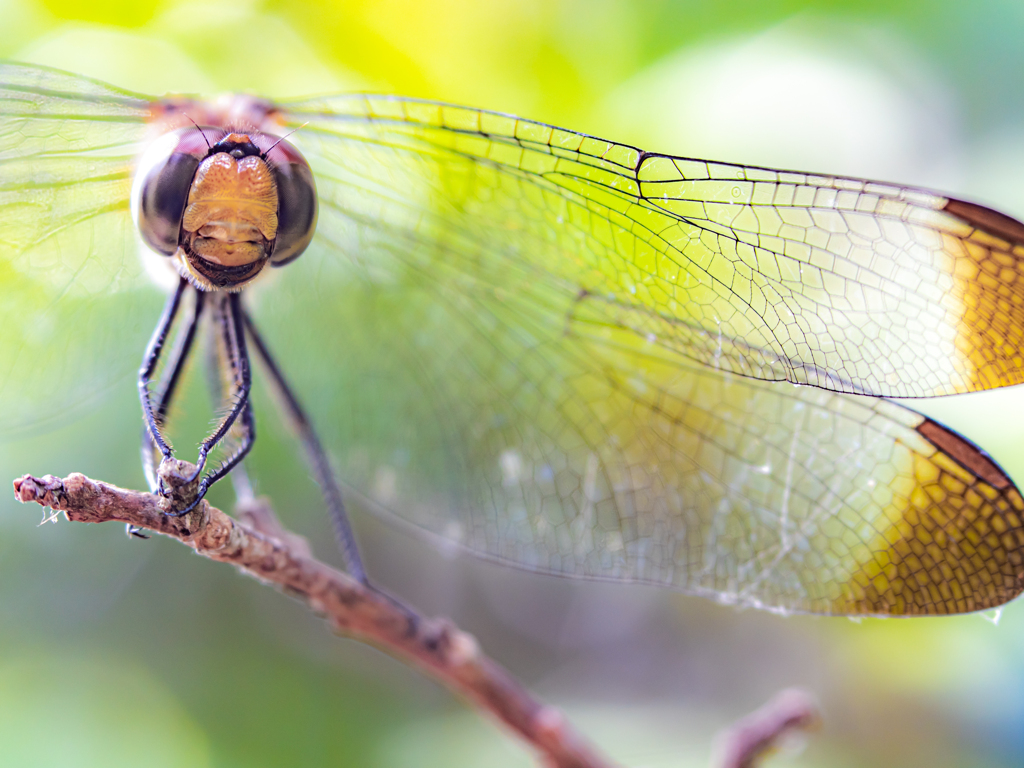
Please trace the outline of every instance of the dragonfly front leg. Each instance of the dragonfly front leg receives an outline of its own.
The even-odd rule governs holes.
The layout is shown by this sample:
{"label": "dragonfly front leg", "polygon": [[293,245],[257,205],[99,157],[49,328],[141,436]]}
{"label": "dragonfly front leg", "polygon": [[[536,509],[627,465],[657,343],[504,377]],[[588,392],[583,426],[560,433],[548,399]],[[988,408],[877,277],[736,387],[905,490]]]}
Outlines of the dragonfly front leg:
{"label": "dragonfly front leg", "polygon": [[[140,391],[143,395],[143,411],[147,416],[141,439],[141,455],[144,472],[151,492],[161,492],[162,484],[158,476],[156,454],[159,447],[153,436],[154,426],[165,447],[170,447],[169,441],[162,433],[172,401],[186,363],[191,352],[205,303],[205,292],[195,291],[192,315],[178,334],[165,366],[157,391],[155,408],[152,402],[153,397],[148,386],[162,352],[170,326],[165,323],[166,318],[173,322],[173,317],[180,308],[180,291],[169,299],[165,314],[155,333],[140,373]],[[138,527],[128,524],[125,530],[130,537],[148,538]]]}
{"label": "dragonfly front leg", "polygon": [[[201,291],[194,291],[195,300],[192,315],[187,324],[179,333],[175,344],[165,365],[165,370],[157,390],[157,402],[155,408],[151,407],[152,421],[148,419],[142,433],[141,451],[143,467],[151,492],[158,492],[159,484],[155,451],[159,449],[151,433],[150,423],[154,423],[160,431],[166,423],[168,413],[185,365],[191,352],[204,306],[206,294]],[[152,396],[147,385],[144,392],[151,401]],[[150,366],[148,354],[144,370]],[[169,441],[161,434],[165,445],[169,445]],[[143,409],[145,414],[147,405],[144,400]]]}
{"label": "dragonfly front leg", "polygon": [[[155,449],[160,451],[164,459],[172,458],[173,450],[169,441],[163,433],[163,418],[166,413],[166,408],[154,407],[153,400],[149,387],[163,352],[167,339],[181,306],[182,299],[189,286],[188,280],[181,278],[175,291],[167,300],[162,315],[147,347],[142,365],[139,371],[137,383],[143,414],[145,434]],[[144,470],[152,461],[145,455],[151,450],[144,437],[143,457]],[[151,491],[156,492],[158,483],[154,473],[146,472],[151,486]],[[182,360],[172,361],[171,372],[182,364]],[[159,399],[169,401],[168,393],[164,391]]]}
{"label": "dragonfly front leg", "polygon": [[216,376],[229,379],[228,396],[232,403],[230,411],[222,418],[217,427],[201,444],[195,472],[183,481],[186,485],[194,481],[202,471],[210,452],[225,438],[236,424],[240,427],[241,442],[228,458],[199,482],[194,498],[185,507],[169,513],[179,517],[194,509],[213,485],[233,470],[244,458],[251,449],[256,435],[255,422],[249,398],[251,387],[251,368],[246,342],[241,298],[239,292],[215,296],[214,330],[219,353],[216,357]]}
{"label": "dragonfly front leg", "polygon": [[[211,403],[221,404],[230,400],[235,386],[234,371],[231,367],[227,347],[227,340],[221,323],[213,322],[211,326],[211,331],[206,350],[206,360],[205,371]],[[229,475],[234,487],[236,502],[250,501],[255,498],[255,491],[243,460],[236,463]],[[250,434],[255,437],[254,429]],[[245,417],[241,420],[244,424]]]}
{"label": "dragonfly front leg", "polygon": [[[246,344],[239,293],[230,293],[225,296],[219,297],[216,323],[222,330],[225,341],[225,349],[234,384],[232,407],[222,419],[215,430],[201,443],[195,473],[188,481],[194,480],[202,472],[209,454],[226,436],[237,419],[248,407],[251,384],[251,369]],[[209,482],[205,478],[201,486],[207,488],[226,473],[218,469],[215,479]],[[236,464],[242,457],[228,459]]]}

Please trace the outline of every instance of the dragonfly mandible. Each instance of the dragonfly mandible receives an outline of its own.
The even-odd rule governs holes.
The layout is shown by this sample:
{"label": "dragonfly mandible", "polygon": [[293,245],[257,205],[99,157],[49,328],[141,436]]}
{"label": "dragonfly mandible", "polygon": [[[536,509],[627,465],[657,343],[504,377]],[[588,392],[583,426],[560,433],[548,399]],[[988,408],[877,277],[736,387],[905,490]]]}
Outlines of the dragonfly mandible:
{"label": "dragonfly mandible", "polygon": [[[244,420],[249,404],[237,370],[253,345],[277,384],[284,382],[253,322],[276,340],[284,359],[317,358],[294,382],[297,393],[319,392],[317,419],[332,457],[318,471],[330,492],[333,465],[347,500],[450,540],[477,554],[533,570],[583,577],[652,583],[729,603],[786,611],[866,615],[949,614],[1001,605],[1024,589],[1024,499],[1008,475],[976,445],[940,424],[888,399],[968,392],[1024,382],[1024,225],[990,209],[927,191],[867,181],[666,156],[503,114],[391,96],[351,95],[272,102],[253,97],[153,98],[54,70],[11,63],[0,66],[0,286],[5,337],[0,348],[0,398],[9,424],[31,405],[94,392],[129,370],[125,340],[140,338],[125,309],[154,299],[129,209],[132,184],[143,152],[175,131],[210,131],[198,153],[202,162],[223,150],[222,138],[233,132],[256,146],[240,155],[262,157],[284,136],[309,163],[320,209],[315,235],[295,265],[265,269],[242,294],[173,278],[195,316],[205,300],[222,318],[235,415]],[[55,324],[51,310],[59,304],[76,322]],[[151,418],[159,423],[164,380]]]}

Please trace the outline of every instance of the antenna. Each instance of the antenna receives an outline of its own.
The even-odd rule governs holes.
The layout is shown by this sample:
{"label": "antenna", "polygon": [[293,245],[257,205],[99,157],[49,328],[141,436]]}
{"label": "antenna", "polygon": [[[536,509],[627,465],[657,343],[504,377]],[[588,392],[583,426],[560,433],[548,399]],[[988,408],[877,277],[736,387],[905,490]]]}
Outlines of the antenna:
{"label": "antenna", "polygon": [[277,145],[295,133],[308,125],[308,121],[307,121],[278,139],[276,142],[263,153],[264,156],[268,155]]}
{"label": "antenna", "polygon": [[208,150],[212,151],[212,147],[209,142],[203,130],[189,114],[183,113],[186,118],[194,125],[203,138],[205,143],[207,144]]}

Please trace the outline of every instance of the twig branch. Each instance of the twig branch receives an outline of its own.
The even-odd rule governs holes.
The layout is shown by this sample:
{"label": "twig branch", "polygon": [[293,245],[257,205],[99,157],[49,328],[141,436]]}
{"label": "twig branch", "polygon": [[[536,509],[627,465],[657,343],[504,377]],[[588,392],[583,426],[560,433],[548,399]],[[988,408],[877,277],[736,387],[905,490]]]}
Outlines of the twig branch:
{"label": "twig branch", "polygon": [[753,768],[788,739],[801,732],[817,727],[821,721],[817,705],[809,694],[799,689],[788,689],[781,692],[765,705],[736,723],[723,734],[720,743],[721,758],[719,765],[723,768]]}
{"label": "twig branch", "polygon": [[39,478],[27,475],[14,482],[15,497],[22,502],[35,502],[64,513],[68,520],[78,522],[122,521],[177,539],[207,558],[233,564],[245,573],[283,588],[323,616],[341,633],[373,644],[390,654],[411,662],[490,714],[535,748],[548,768],[610,768],[613,764],[597,754],[556,709],[539,703],[499,665],[482,654],[474,638],[443,618],[426,619],[384,592],[357,581],[313,558],[304,540],[281,529],[269,507],[250,504],[242,513],[246,523],[237,521],[204,501],[192,512],[182,517],[167,516],[157,496],[111,486],[76,473],[62,479],[49,475]]}
{"label": "twig branch", "polygon": [[[24,476],[14,482],[15,497],[22,502],[35,502],[65,514],[70,522],[122,522],[175,538],[209,559],[233,564],[245,574],[279,586],[325,617],[339,633],[368,642],[417,666],[500,721],[537,751],[547,768],[612,768],[613,764],[595,752],[558,711],[535,700],[509,673],[481,652],[474,638],[443,618],[426,619],[396,599],[315,559],[305,539],[283,529],[267,502],[259,498],[238,504],[239,521],[202,501],[193,512],[179,518],[166,514],[167,500],[147,493],[122,489],[75,473],[65,478]],[[807,693],[786,690],[763,708],[736,724],[724,735],[722,768],[752,768],[786,736],[817,723],[817,711]],[[191,477],[193,466],[179,461],[174,474]]]}

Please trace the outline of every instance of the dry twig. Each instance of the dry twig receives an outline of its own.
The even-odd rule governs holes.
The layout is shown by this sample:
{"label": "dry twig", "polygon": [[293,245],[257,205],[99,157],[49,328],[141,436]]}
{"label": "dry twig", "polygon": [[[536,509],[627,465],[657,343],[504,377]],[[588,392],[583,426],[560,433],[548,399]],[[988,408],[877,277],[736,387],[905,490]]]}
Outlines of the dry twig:
{"label": "dry twig", "polygon": [[788,739],[801,732],[817,727],[820,721],[819,711],[812,697],[804,691],[797,689],[788,689],[781,692],[765,705],[736,723],[722,735],[720,749],[722,755],[719,765],[723,768],[753,768]]}
{"label": "dry twig", "polygon": [[68,520],[78,522],[122,521],[177,539],[207,558],[233,564],[246,574],[279,586],[324,616],[341,633],[373,644],[390,654],[412,662],[490,714],[534,747],[549,768],[604,768],[612,765],[579,736],[556,709],[539,703],[499,665],[481,653],[474,638],[443,618],[426,619],[380,590],[357,581],[313,558],[303,539],[283,531],[268,507],[256,502],[243,511],[244,524],[204,502],[185,517],[166,516],[156,495],[123,489],[75,473],[63,479],[49,475],[39,478],[26,475],[13,483],[17,500],[35,502],[64,513]]}
{"label": "dry twig", "polygon": [[[63,513],[71,522],[123,522],[177,539],[207,558],[232,564],[250,576],[279,586],[328,620],[339,633],[371,643],[390,654],[413,663],[491,715],[532,746],[548,768],[609,768],[613,766],[574,731],[559,711],[534,699],[509,673],[481,652],[474,638],[443,618],[427,619],[379,589],[360,582],[314,558],[306,540],[283,529],[267,503],[259,498],[239,504],[239,521],[203,501],[192,513],[179,518],[165,514],[167,501],[148,493],[127,490],[74,473],[63,479],[48,475],[38,478],[26,475],[14,482],[15,497],[22,502],[34,502]],[[772,703],[735,725],[726,735],[724,767],[751,768],[783,737],[816,721],[816,712],[807,695],[784,691]],[[191,466],[181,461],[178,473],[188,477]]]}

